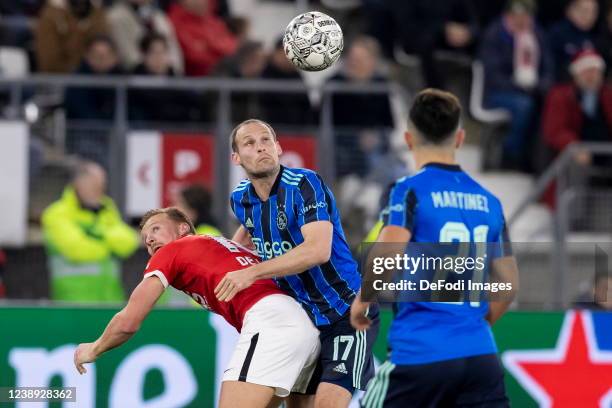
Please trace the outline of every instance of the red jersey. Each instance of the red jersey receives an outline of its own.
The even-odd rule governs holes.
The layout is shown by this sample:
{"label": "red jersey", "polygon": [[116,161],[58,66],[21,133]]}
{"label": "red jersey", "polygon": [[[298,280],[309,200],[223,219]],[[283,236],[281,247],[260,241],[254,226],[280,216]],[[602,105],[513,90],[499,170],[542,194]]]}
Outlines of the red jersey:
{"label": "red jersey", "polygon": [[162,282],[165,287],[169,285],[184,292],[204,307],[224,317],[226,321],[240,331],[242,326],[244,316],[251,306],[265,296],[283,293],[271,279],[255,281],[250,287],[241,291],[229,302],[219,302],[214,293],[214,289],[227,273],[259,263],[259,258],[247,249],[225,238],[200,235],[192,235],[181,238],[162,247],[152,256],[145,270],[145,277],[156,275]]}

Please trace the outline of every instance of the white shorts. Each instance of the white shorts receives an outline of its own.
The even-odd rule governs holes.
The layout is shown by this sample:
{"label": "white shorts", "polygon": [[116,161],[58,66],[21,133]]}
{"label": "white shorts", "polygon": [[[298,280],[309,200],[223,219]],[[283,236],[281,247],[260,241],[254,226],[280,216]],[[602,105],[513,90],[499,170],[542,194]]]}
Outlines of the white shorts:
{"label": "white shorts", "polygon": [[250,308],[245,315],[241,332],[233,354],[223,376],[223,381],[241,381],[273,387],[277,396],[285,397],[291,392],[304,392],[314,371],[320,350],[319,332],[297,301],[287,295],[275,294],[261,299]]}

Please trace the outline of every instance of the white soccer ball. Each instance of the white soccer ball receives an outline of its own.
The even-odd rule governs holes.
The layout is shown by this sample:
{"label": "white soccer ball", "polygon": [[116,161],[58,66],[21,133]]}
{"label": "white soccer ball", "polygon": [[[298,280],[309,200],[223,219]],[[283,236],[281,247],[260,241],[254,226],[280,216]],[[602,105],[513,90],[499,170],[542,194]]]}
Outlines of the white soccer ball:
{"label": "white soccer ball", "polygon": [[311,11],[299,15],[292,20],[287,27],[283,39],[283,44],[285,53],[288,59],[298,68],[307,71],[320,71],[325,69],[332,65],[339,57],[343,49],[343,34],[341,29],[337,22],[331,17],[323,13],[315,11]]}

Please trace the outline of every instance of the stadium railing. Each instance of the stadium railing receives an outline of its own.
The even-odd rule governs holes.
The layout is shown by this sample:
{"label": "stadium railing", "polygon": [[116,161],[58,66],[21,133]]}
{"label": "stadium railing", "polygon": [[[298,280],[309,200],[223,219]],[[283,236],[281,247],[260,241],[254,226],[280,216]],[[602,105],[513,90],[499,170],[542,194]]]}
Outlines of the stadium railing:
{"label": "stadium railing", "polygon": [[[593,165],[581,168],[575,164],[574,156],[579,152],[586,151],[594,157],[604,157],[609,162],[612,157],[612,143],[598,142],[573,143],[563,150],[535,182],[532,189],[508,219],[509,228],[525,213],[529,206],[537,202],[552,191],[554,199],[553,223],[552,228],[554,241],[550,252],[550,274],[553,296],[545,307],[551,309],[566,307],[571,296],[570,289],[580,283],[579,274],[583,278],[593,273],[610,273],[605,271],[598,271],[598,256],[590,257],[589,266],[584,265],[585,258],[577,262],[574,254],[597,251],[596,247],[602,250],[603,256],[607,259],[611,241],[612,215],[608,206],[612,200],[612,173],[608,167],[598,169]],[[599,177],[605,181],[597,186],[588,185],[591,177]],[[570,234],[576,229],[588,233],[574,237]],[[585,268],[591,270],[585,274]]]}
{"label": "stadium railing", "polygon": [[[216,116],[213,120],[215,143],[214,157],[228,159],[215,161],[214,173],[215,177],[213,188],[217,197],[229,197],[230,147],[227,138],[236,122],[232,115],[232,95],[238,93],[253,93],[262,92],[284,94],[293,94],[306,93],[312,90],[303,81],[283,80],[206,78],[169,78],[130,76],[115,76],[111,77],[75,75],[34,75],[24,78],[0,78],[0,89],[9,90],[9,106],[5,113],[8,119],[20,119],[23,114],[22,106],[25,94],[38,87],[64,90],[68,88],[103,88],[115,90],[115,108],[109,136],[109,192],[121,210],[126,208],[126,184],[125,180],[127,135],[131,128],[128,118],[128,89],[145,89],[184,90],[215,93],[217,97],[216,102]],[[334,136],[332,96],[337,93],[347,93],[390,94],[394,85],[382,83],[358,84],[330,81],[320,88],[319,121],[317,125],[317,146],[316,151],[318,172],[327,180],[335,180],[334,170]],[[228,227],[227,200],[218,199],[214,203],[214,213],[225,231]]]}

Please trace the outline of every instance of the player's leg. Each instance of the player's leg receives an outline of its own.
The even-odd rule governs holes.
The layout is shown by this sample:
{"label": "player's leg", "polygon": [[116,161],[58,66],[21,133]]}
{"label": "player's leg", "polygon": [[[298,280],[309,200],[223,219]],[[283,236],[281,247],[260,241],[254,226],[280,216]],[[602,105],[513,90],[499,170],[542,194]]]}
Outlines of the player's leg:
{"label": "player's leg", "polygon": [[318,386],[314,403],[315,408],[347,408],[352,398],[352,393],[344,387],[342,386],[330,383],[323,382]]}
{"label": "player's leg", "polygon": [[466,358],[465,370],[462,376],[462,380],[455,403],[455,407],[486,408],[505,408],[509,407],[509,402],[505,390],[503,369],[496,354],[489,354],[487,355],[475,356]]}
{"label": "player's leg", "polygon": [[[221,392],[219,400],[219,408],[251,407],[252,408],[268,408],[274,397],[275,392],[275,388],[246,382],[236,381],[223,381],[221,388]],[[276,401],[278,406],[279,401]]]}
{"label": "player's leg", "polygon": [[316,390],[315,403],[315,408],[346,408],[350,403],[354,391],[358,389],[364,390],[368,382],[374,375],[374,358],[372,354],[372,349],[378,333],[379,321],[377,305],[373,307],[367,312],[373,323],[368,331],[356,331],[350,324],[348,316],[321,330],[321,362],[322,372],[320,382]]}
{"label": "player's leg", "polygon": [[392,382],[391,374],[396,366],[389,361],[386,361],[378,367],[378,370],[374,378],[368,383],[366,391],[360,402],[361,407],[366,408],[380,407],[387,396],[389,388],[394,385],[395,379]]}

